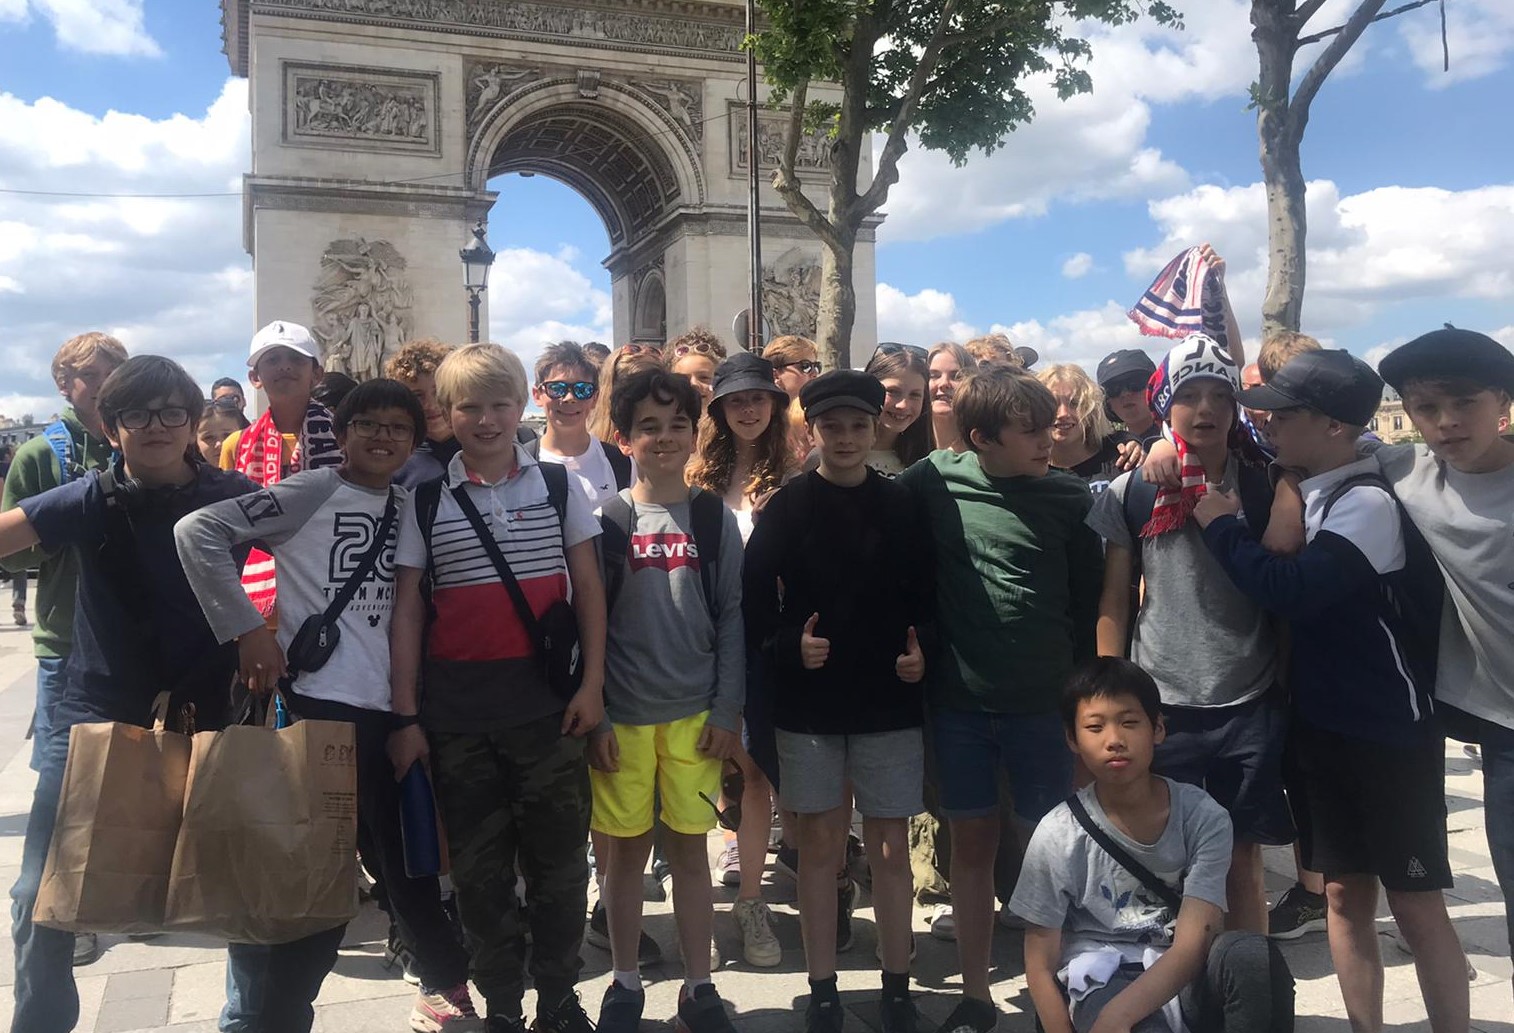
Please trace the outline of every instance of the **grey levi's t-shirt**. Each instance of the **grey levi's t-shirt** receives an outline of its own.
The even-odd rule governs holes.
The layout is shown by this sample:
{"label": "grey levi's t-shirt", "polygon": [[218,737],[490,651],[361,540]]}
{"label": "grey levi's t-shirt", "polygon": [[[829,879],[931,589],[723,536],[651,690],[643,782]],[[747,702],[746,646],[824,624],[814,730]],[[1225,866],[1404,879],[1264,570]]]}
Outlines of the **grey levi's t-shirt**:
{"label": "grey levi's t-shirt", "polygon": [[[1027,848],[1021,872],[1009,907],[1032,925],[1063,930],[1061,966],[1078,955],[1114,945],[1136,961],[1144,949],[1170,947],[1177,915],[1089,837],[1064,801],[1045,816],[1038,825]],[[1232,847],[1232,826],[1226,811],[1201,788],[1165,779],[1171,796],[1168,823],[1154,844],[1142,844],[1120,833],[1103,811],[1092,784],[1077,794],[1094,821],[1137,861],[1185,898],[1192,897],[1226,909],[1225,889]]]}
{"label": "grey levi's t-shirt", "polygon": [[[1180,530],[1144,540],[1139,545],[1146,592],[1135,620],[1130,658],[1156,679],[1164,705],[1218,707],[1244,703],[1265,693],[1277,676],[1277,644],[1275,632],[1263,608],[1240,591],[1210,552],[1196,522],[1190,519]],[[1134,472],[1120,475],[1104,493],[1096,495],[1086,523],[1109,543],[1130,550],[1133,544],[1124,511],[1124,499]],[[1236,492],[1236,462],[1230,461],[1220,487],[1227,492]]]}

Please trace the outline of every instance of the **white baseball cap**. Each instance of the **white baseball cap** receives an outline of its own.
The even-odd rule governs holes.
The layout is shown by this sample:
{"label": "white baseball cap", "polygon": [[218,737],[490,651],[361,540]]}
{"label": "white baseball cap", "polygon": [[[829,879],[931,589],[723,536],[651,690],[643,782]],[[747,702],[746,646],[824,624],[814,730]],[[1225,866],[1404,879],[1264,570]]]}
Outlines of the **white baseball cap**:
{"label": "white baseball cap", "polygon": [[264,354],[273,349],[280,347],[287,348],[312,359],[319,359],[316,342],[308,329],[300,324],[284,321],[274,321],[258,331],[252,338],[247,363],[248,369],[253,369]]}

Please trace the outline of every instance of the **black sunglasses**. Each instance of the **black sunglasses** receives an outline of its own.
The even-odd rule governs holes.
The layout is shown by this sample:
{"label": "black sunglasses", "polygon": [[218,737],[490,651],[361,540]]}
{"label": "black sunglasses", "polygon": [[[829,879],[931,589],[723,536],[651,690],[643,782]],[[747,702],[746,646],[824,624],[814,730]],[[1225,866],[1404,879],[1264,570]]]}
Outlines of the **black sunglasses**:
{"label": "black sunglasses", "polygon": [[597,391],[597,384],[587,381],[570,381],[555,380],[545,382],[540,385],[541,389],[550,397],[557,400],[565,399],[571,391],[574,398],[581,401],[592,399]]}
{"label": "black sunglasses", "polygon": [[778,370],[789,368],[795,368],[805,375],[817,376],[824,370],[821,362],[814,360],[803,360],[792,362],[777,362],[773,363],[774,368]]}
{"label": "black sunglasses", "polygon": [[891,355],[904,354],[924,360],[928,357],[928,351],[924,347],[893,342],[883,342],[878,345],[873,356],[875,358],[879,355]]}

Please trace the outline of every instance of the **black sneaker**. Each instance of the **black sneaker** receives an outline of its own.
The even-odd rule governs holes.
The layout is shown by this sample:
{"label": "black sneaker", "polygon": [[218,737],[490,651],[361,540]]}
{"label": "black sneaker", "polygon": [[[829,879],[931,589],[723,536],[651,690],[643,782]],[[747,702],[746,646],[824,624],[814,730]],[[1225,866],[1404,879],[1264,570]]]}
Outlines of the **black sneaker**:
{"label": "black sneaker", "polygon": [[530,1026],[531,1033],[595,1033],[595,1027],[583,1010],[577,993],[570,992],[551,1007],[546,1007],[539,1003],[536,1019]]}
{"label": "black sneaker", "polygon": [[812,993],[806,1010],[805,1021],[805,1033],[841,1033],[844,1021],[844,1010],[838,995],[833,994],[821,995]]}
{"label": "black sneaker", "polygon": [[[607,951],[611,949],[606,911],[601,900],[597,901],[591,914],[584,938],[591,945]],[[640,934],[638,946],[638,967],[642,968],[661,963],[663,959],[661,948],[653,938],[643,929]]]}
{"label": "black sneaker", "polygon": [[93,933],[77,933],[75,937],[72,955],[72,965],[77,968],[92,964],[99,959],[102,953],[97,934]]}
{"label": "black sneaker", "polygon": [[522,1016],[508,1016],[492,1014],[486,1018],[484,1028],[487,1033],[528,1033],[528,1029]]}
{"label": "black sneaker", "polygon": [[837,888],[836,949],[838,953],[848,951],[853,944],[852,917],[859,895],[859,886],[849,878],[844,885]]}
{"label": "black sneaker", "polygon": [[735,1033],[734,1027],[712,982],[699,985],[691,996],[686,986],[680,987],[676,1018],[674,1024],[675,1033]]}
{"label": "black sneaker", "polygon": [[597,1026],[600,1033],[637,1033],[645,1004],[645,991],[626,988],[613,980],[602,1000]]}
{"label": "black sneaker", "polygon": [[774,867],[778,870],[797,882],[799,870],[799,852],[797,848],[785,844],[781,844],[774,853]]}
{"label": "black sneaker", "polygon": [[998,1013],[992,1004],[972,998],[964,997],[938,1028],[938,1033],[990,1033],[997,1027]]}
{"label": "black sneaker", "polygon": [[880,1020],[882,1033],[919,1033],[919,1015],[912,998],[908,996],[900,997],[885,996],[881,999]]}
{"label": "black sneaker", "polygon": [[1314,932],[1324,932],[1326,928],[1326,902],[1323,895],[1309,892],[1302,884],[1295,883],[1269,912],[1269,937],[1281,940],[1292,940]]}

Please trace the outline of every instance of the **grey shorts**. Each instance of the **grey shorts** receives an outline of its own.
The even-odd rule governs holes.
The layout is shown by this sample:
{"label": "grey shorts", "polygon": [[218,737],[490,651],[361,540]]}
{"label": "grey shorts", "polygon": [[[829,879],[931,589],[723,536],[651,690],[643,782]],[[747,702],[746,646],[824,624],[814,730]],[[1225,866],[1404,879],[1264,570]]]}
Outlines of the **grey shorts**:
{"label": "grey shorts", "polygon": [[908,818],[923,811],[924,745],[920,727],[886,732],[851,735],[829,735],[776,731],[781,778],[781,805],[798,813],[821,813],[843,806],[849,782],[857,809],[865,818]]}

